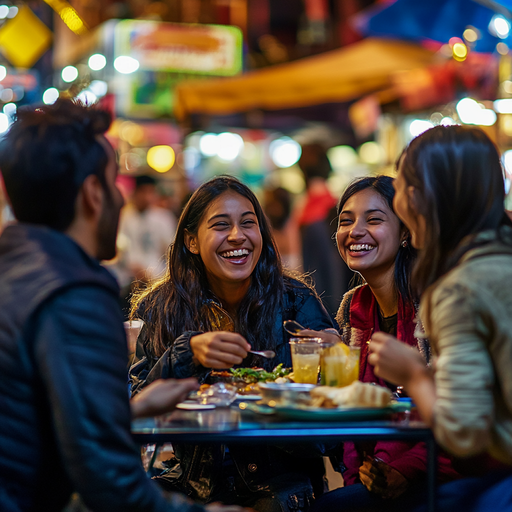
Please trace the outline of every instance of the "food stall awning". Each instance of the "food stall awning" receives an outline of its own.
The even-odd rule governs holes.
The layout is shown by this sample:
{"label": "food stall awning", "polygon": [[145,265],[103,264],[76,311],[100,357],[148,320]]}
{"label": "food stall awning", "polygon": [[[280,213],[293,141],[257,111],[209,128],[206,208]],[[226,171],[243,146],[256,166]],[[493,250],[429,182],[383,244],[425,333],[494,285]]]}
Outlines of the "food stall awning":
{"label": "food stall awning", "polygon": [[412,43],[384,39],[370,38],[349,46],[308,58],[247,73],[238,77],[197,81],[186,81],[179,84],[175,91],[175,115],[179,120],[194,114],[223,115],[260,109],[275,110],[304,107],[326,103],[350,101],[372,92],[390,88],[393,83],[393,76],[400,72],[423,67],[435,62],[435,53]]}

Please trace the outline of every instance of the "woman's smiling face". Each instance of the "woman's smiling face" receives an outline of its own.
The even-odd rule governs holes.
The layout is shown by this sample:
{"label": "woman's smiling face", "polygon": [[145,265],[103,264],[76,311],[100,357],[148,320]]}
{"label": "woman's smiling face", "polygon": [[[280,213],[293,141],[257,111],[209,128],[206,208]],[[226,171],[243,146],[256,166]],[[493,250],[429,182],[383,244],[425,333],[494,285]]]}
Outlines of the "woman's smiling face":
{"label": "woman's smiling face", "polygon": [[375,190],[368,188],[354,194],[344,204],[338,220],[338,228],[336,236],[338,249],[343,259],[352,270],[358,272],[367,280],[366,273],[378,271],[384,273],[394,267],[396,257],[403,234],[399,220],[388,205],[385,199]]}
{"label": "woman's smiling face", "polygon": [[212,291],[216,289],[235,284],[248,286],[253,272],[260,257],[262,249],[262,237],[257,217],[252,203],[245,197],[233,191],[227,191],[218,196],[207,209],[201,221],[196,235],[187,235],[186,244],[190,251],[195,254],[199,254],[203,262]]}

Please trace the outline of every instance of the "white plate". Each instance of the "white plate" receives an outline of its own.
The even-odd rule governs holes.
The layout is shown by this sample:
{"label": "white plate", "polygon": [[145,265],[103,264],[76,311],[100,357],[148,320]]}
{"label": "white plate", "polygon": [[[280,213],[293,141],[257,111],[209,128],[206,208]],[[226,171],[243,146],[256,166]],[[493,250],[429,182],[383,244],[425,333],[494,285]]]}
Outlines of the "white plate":
{"label": "white plate", "polygon": [[213,409],[216,407],[214,404],[210,404],[188,403],[181,403],[176,406],[177,409],[188,410],[202,410]]}

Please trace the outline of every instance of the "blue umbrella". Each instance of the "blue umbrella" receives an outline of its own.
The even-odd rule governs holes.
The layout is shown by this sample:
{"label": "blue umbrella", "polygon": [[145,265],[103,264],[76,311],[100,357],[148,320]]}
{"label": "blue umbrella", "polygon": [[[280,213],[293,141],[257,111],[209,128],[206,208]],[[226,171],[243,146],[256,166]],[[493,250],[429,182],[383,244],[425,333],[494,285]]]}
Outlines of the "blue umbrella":
{"label": "blue umbrella", "polygon": [[512,17],[512,0],[474,0],[504,15],[509,18]]}
{"label": "blue umbrella", "polygon": [[[476,43],[474,50],[482,52],[494,52],[497,43],[505,40],[494,36],[489,33],[488,26],[496,12],[487,6],[472,0],[397,0],[393,4],[385,6],[375,6],[359,14],[356,18],[356,23],[359,29],[367,36],[378,36],[391,37],[419,41],[426,39],[447,43],[453,37],[461,37],[465,29],[469,26],[475,27],[480,33],[480,37]],[[487,4],[495,3],[507,8],[512,8],[512,0],[490,0]]]}

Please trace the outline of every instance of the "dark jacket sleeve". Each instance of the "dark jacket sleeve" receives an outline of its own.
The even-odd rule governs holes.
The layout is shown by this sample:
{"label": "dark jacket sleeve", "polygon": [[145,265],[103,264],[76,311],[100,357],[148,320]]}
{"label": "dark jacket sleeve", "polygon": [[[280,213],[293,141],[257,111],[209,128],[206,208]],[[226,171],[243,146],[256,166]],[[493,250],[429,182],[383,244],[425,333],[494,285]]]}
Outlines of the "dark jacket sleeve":
{"label": "dark jacket sleeve", "polygon": [[210,372],[212,370],[201,365],[196,365],[193,361],[193,353],[190,346],[190,341],[192,337],[203,333],[202,332],[196,331],[187,331],[175,340],[169,350],[170,352],[170,362],[173,374],[177,378],[196,377],[201,384]]}
{"label": "dark jacket sleeve", "polygon": [[158,488],[146,475],[142,467],[139,453],[132,440],[130,430],[131,415],[126,382],[127,347],[121,316],[115,295],[100,288],[91,286],[72,288],[54,299],[38,314],[35,345],[35,355],[54,425],[54,432],[62,461],[75,490],[80,494],[88,507],[99,512],[157,511],[190,512],[204,508],[182,501],[180,496],[171,496],[168,501]]}
{"label": "dark jacket sleeve", "polygon": [[138,337],[136,351],[134,361],[129,371],[130,389],[132,396],[136,394],[142,389],[154,381],[161,378],[179,378],[196,377],[202,384],[211,370],[199,365],[197,367],[193,361],[193,355],[190,345],[190,339],[194,336],[203,333],[199,331],[188,331],[179,336],[169,348],[164,353],[161,357],[157,358],[151,356],[151,352],[147,349],[147,330],[144,326]]}

